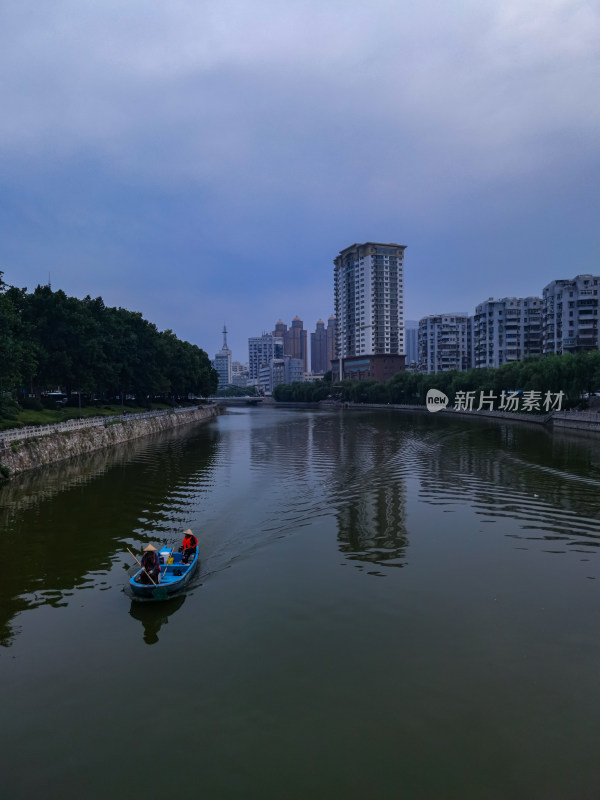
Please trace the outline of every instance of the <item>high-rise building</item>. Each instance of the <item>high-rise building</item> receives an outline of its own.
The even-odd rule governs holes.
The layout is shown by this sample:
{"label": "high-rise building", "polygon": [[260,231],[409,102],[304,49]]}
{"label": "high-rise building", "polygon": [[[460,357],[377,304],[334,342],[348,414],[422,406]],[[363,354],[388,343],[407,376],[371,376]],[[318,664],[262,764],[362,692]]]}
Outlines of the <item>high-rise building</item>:
{"label": "high-rise building", "polygon": [[315,332],[311,332],[311,372],[314,374],[323,374],[329,370],[329,362],[327,350],[327,330],[323,321],[319,319],[316,324]]}
{"label": "high-rise building", "polygon": [[272,334],[283,339],[287,332],[288,328],[286,324],[280,319],[276,324]]}
{"label": "high-rise building", "polygon": [[[303,322],[297,315],[292,321],[291,327],[283,333],[284,351],[284,355],[288,355],[303,362],[305,373],[308,369],[307,348],[307,331],[303,329]],[[279,321],[278,326],[283,325]]]}
{"label": "high-rise building", "polygon": [[419,359],[418,338],[419,322],[412,320],[406,320],[405,325],[405,344],[406,364],[417,364]]}
{"label": "high-rise building", "polygon": [[334,261],[334,282],[336,333],[336,369],[339,375],[355,379],[371,377],[382,381],[404,368],[405,353],[404,330],[404,245],[367,242],[363,244],[354,244],[342,250]]}
{"label": "high-rise building", "polygon": [[600,348],[600,337],[598,291],[600,287],[600,277],[582,273],[571,280],[562,279],[554,280],[543,289],[543,297],[542,348],[544,353],[563,353]]}
{"label": "high-rise building", "polygon": [[219,376],[218,381],[218,388],[221,388],[232,383],[232,353],[227,344],[227,333],[226,326],[223,327],[223,345],[220,351],[216,353],[213,365]]}
{"label": "high-rise building", "polygon": [[418,363],[419,371],[427,373],[434,373],[452,370],[466,370],[470,365],[469,318],[466,312],[432,315],[422,318],[418,324]]}
{"label": "high-rise building", "polygon": [[249,361],[248,365],[249,379],[251,381],[257,382],[259,378],[260,368],[268,364],[274,358],[283,358],[283,341],[280,337],[275,336],[271,333],[264,333],[259,337],[250,337],[248,341],[249,349]]}
{"label": "high-rise building", "polygon": [[477,306],[472,321],[472,367],[498,367],[506,363],[523,360],[527,355],[541,355],[542,335],[542,299],[538,297],[529,297],[523,298],[508,297],[496,300],[490,298]]}
{"label": "high-rise building", "polygon": [[336,326],[335,316],[331,315],[328,319],[327,330],[326,328],[327,338],[327,364],[326,371],[332,370],[332,366],[335,358]]}

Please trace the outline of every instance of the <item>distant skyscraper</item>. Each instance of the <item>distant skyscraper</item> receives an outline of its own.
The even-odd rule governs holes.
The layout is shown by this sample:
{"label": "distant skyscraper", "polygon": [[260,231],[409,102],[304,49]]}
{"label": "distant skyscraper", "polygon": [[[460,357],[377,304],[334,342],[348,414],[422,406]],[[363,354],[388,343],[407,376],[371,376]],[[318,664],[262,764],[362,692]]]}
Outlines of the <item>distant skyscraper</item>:
{"label": "distant skyscraper", "polygon": [[327,331],[324,323],[320,318],[316,324],[315,332],[311,332],[311,372],[315,374],[324,374],[329,368],[328,364],[327,341]]}
{"label": "distant skyscraper", "polygon": [[416,364],[419,358],[418,345],[418,336],[419,322],[412,320],[406,320],[405,325],[405,342],[406,362]]}
{"label": "distant skyscraper", "polygon": [[227,334],[226,326],[223,327],[223,345],[220,351],[216,353],[213,365],[219,376],[218,384],[218,388],[226,386],[232,383],[232,351],[228,348],[226,336]]}
{"label": "distant skyscraper", "polygon": [[393,243],[386,244],[371,242],[355,244],[341,251],[334,261],[334,281],[336,332],[336,357],[342,361],[343,375],[357,379],[369,377],[384,380],[404,367],[405,350],[404,335],[404,246]]}
{"label": "distant skyscraper", "polygon": [[288,329],[286,324],[280,319],[276,324],[272,334],[283,339],[286,334]]}
{"label": "distant skyscraper", "polygon": [[[286,331],[283,336],[284,346],[284,355],[288,355],[293,358],[302,360],[305,373],[308,369],[307,360],[307,332],[303,328],[303,322],[297,315],[292,322],[291,328]],[[282,326],[282,323],[277,324]]]}

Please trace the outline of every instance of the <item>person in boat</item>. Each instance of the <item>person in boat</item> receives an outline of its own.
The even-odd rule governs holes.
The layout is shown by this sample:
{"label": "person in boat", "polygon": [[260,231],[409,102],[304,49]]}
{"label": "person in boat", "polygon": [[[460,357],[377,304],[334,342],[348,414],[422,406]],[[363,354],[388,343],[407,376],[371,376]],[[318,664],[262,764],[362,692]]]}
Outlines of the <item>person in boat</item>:
{"label": "person in boat", "polygon": [[140,576],[140,582],[146,584],[158,584],[160,579],[161,571],[161,564],[159,554],[155,547],[150,544],[145,549],[141,560],[142,570]]}
{"label": "person in boat", "polygon": [[194,558],[197,549],[198,541],[192,531],[189,529],[184,532],[184,537],[182,547],[181,549],[183,554],[182,562],[186,563]]}

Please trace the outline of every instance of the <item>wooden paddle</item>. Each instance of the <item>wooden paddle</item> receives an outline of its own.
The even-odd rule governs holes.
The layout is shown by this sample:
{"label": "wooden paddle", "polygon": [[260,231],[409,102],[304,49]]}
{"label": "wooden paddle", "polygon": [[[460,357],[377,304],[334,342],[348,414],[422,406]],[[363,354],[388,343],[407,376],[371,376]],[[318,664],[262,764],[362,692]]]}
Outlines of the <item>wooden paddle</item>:
{"label": "wooden paddle", "polygon": [[147,575],[151,581],[154,586],[158,588],[158,585],[153,579],[149,573],[137,558],[129,549],[130,548],[126,548],[131,555],[132,555],[139,565]]}

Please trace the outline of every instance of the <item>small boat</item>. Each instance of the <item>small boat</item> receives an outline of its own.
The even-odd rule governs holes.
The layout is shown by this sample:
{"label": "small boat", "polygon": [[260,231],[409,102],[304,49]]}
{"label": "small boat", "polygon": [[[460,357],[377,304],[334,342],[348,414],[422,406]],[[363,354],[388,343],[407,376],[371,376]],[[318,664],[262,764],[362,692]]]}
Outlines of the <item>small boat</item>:
{"label": "small boat", "polygon": [[188,583],[199,563],[198,548],[196,548],[193,559],[188,562],[183,562],[183,555],[179,552],[173,552],[173,547],[165,546],[159,550],[159,556],[162,564],[160,580],[157,585],[141,582],[142,569],[138,570],[128,583],[134,596],[150,599],[165,600],[178,592]]}

